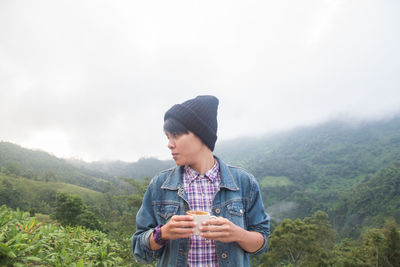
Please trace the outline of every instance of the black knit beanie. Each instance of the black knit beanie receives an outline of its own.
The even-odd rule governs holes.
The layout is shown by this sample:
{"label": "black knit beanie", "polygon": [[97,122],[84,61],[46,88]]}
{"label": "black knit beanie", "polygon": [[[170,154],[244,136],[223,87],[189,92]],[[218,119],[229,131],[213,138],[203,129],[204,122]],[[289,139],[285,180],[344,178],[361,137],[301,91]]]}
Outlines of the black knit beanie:
{"label": "black knit beanie", "polygon": [[164,120],[165,121],[169,118],[173,118],[177,120],[185,126],[189,130],[201,139],[205,145],[209,147],[212,152],[214,149],[217,138],[217,112],[219,101],[215,96],[207,95],[202,95],[179,104],[173,106],[165,113]]}

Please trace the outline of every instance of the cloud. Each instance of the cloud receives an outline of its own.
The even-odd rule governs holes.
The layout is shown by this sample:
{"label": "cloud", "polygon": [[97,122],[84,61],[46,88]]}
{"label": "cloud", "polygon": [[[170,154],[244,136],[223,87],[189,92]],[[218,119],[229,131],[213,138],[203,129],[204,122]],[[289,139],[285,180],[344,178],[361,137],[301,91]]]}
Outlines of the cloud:
{"label": "cloud", "polygon": [[400,4],[396,2],[356,1],[306,1],[298,2],[276,1],[204,1],[200,2],[184,1],[66,1],[8,1],[0,3],[0,139],[48,150],[56,154],[80,157],[90,160],[103,159],[135,160],[143,156],[167,158],[169,154],[162,128],[164,112],[172,105],[201,94],[214,94],[220,98],[219,121],[219,139],[224,140],[244,135],[254,135],[322,121],[341,114],[362,117],[382,116],[398,111],[400,106],[399,85],[400,38],[398,13]]}

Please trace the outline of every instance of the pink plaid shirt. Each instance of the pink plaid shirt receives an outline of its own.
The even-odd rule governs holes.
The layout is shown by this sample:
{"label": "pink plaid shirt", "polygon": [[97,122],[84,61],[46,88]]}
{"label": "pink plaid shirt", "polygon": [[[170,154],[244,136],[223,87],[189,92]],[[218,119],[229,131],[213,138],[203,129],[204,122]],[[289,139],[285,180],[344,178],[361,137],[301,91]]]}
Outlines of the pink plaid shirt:
{"label": "pink plaid shirt", "polygon": [[[196,210],[207,211],[211,213],[212,203],[215,195],[218,191],[221,178],[220,177],[219,165],[217,161],[215,161],[215,165],[203,175],[201,175],[190,167],[185,165],[183,177],[184,188],[188,198],[189,205],[191,210]],[[215,241],[205,239],[197,235],[193,235],[190,239],[190,247],[188,257],[188,266],[195,266],[218,267],[218,260],[216,250]]]}

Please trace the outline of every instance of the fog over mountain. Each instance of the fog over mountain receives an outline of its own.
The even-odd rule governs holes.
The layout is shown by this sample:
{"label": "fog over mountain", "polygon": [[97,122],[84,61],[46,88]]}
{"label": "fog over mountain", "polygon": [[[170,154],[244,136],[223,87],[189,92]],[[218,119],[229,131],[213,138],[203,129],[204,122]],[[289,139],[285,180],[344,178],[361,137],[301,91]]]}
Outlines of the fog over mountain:
{"label": "fog over mountain", "polygon": [[26,147],[45,150],[61,157],[83,159],[87,161],[110,160],[136,161],[143,157],[170,158],[165,136],[162,131],[163,115],[172,105],[201,94],[215,94],[220,100],[218,141],[232,140],[242,136],[254,137],[302,126],[313,125],[336,118],[374,119],[388,117],[400,111],[400,51],[400,1],[347,1],[249,1],[204,1],[200,2],[176,1],[38,1],[6,0],[0,2],[0,140],[16,143]]}

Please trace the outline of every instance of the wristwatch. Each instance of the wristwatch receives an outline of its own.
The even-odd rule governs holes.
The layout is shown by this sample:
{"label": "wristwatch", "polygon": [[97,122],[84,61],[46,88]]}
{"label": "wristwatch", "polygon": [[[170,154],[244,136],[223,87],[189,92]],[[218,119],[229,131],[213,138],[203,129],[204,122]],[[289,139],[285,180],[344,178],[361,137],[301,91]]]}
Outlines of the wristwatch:
{"label": "wristwatch", "polygon": [[161,236],[161,228],[163,225],[164,224],[159,224],[161,225],[157,225],[154,229],[153,234],[153,239],[157,244],[161,246],[165,245],[167,241],[162,239]]}

